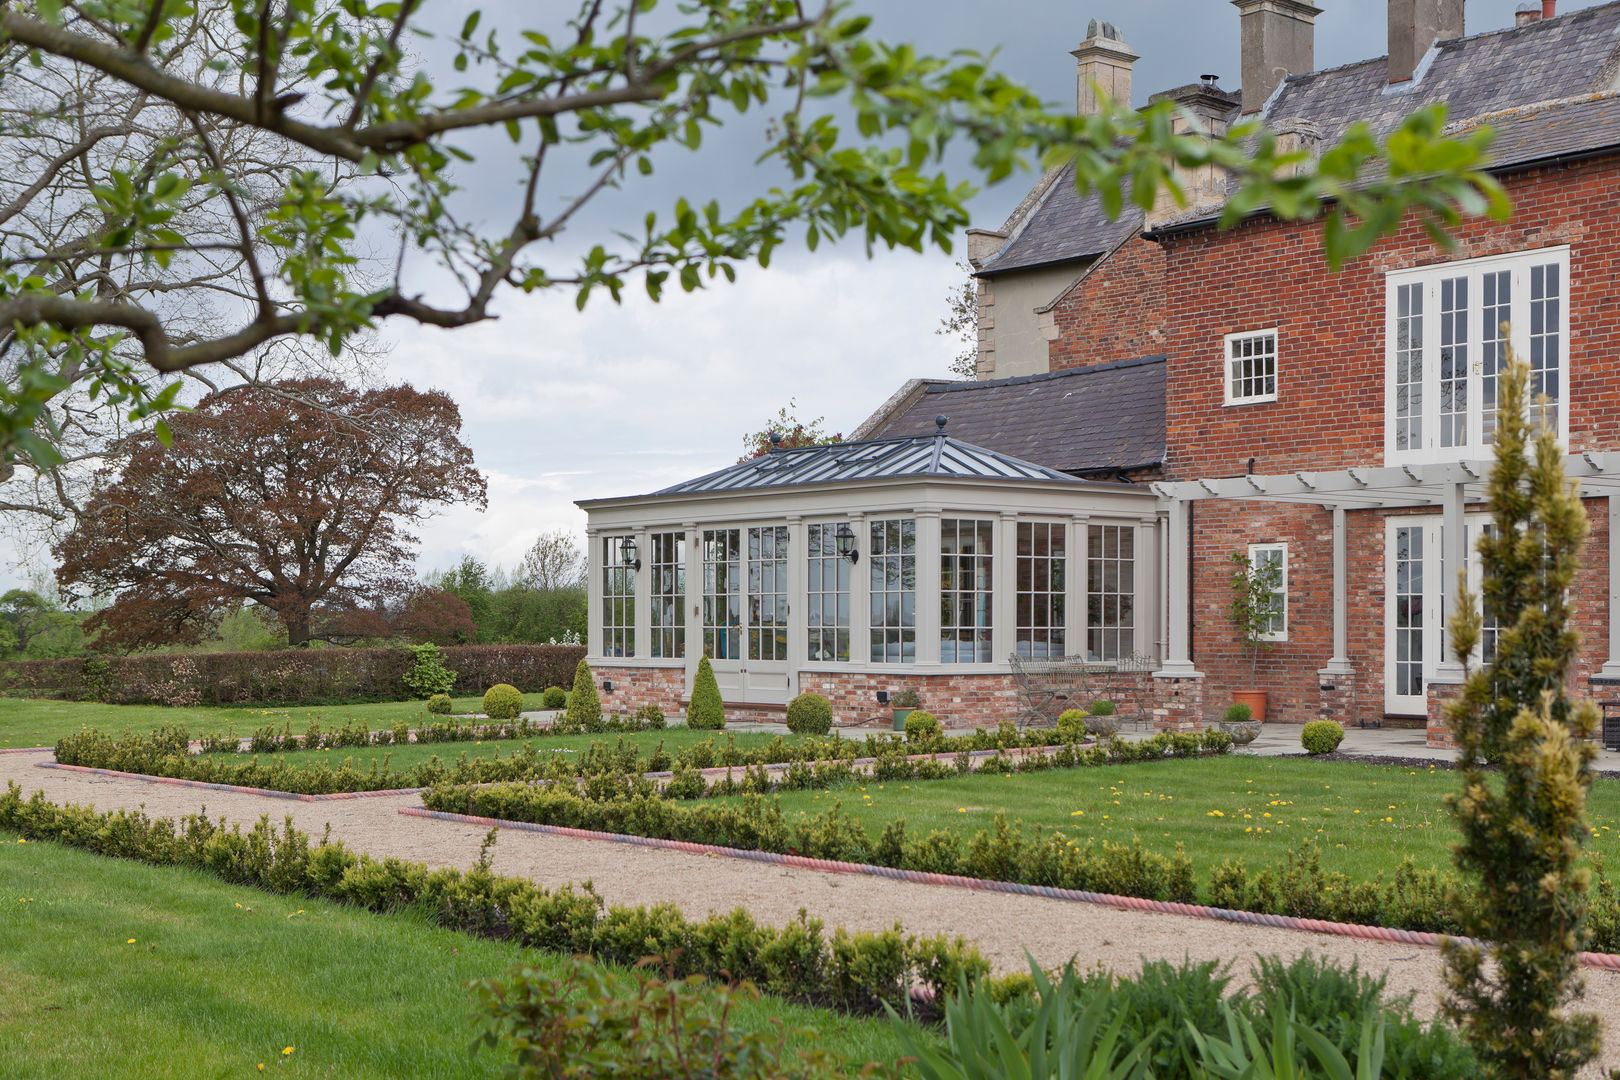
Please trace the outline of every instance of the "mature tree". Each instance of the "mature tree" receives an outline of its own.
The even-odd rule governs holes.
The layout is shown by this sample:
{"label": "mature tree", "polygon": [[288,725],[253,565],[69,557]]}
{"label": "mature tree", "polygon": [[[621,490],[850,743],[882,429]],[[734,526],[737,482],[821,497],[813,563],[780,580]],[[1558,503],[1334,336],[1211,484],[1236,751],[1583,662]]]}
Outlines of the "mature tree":
{"label": "mature tree", "polygon": [[788,405],[780,409],[775,417],[770,418],[762,429],[745,435],[743,439],[744,451],[738,463],[762,457],[772,452],[773,448],[787,449],[836,443],[843,440],[843,434],[828,432],[825,427],[825,417],[818,417],[808,422],[800,420],[796,413],[796,399],[790,399]]}
{"label": "mature tree", "polygon": [[430,643],[442,646],[464,644],[476,640],[478,630],[468,603],[454,593],[441,588],[424,588],[411,593],[393,622],[394,633],[416,644]]}
{"label": "mature tree", "polygon": [[414,538],[409,529],[443,503],[485,504],[485,485],[459,435],[460,412],[447,395],[400,386],[362,392],[330,380],[300,380],[212,395],[174,421],[172,445],[165,447],[154,432],[136,435],[126,463],[87,504],[72,533],[57,547],[59,584],[116,599],[89,622],[108,644],[128,648],[164,642],[195,642],[225,610],[250,601],[272,611],[286,628],[289,645],[303,646],[316,637],[370,636],[351,619],[410,591]]}
{"label": "mature tree", "polygon": [[576,536],[563,529],[556,529],[539,535],[522,560],[516,575],[517,583],[538,591],[548,591],[572,588],[582,583],[586,569],[586,561]]}
{"label": "mature tree", "polygon": [[957,268],[963,275],[963,279],[951,287],[946,297],[947,313],[934,333],[947,338],[955,343],[957,350],[948,368],[950,374],[958,378],[969,380],[977,378],[978,352],[978,308],[977,289],[971,266],[964,261],[958,261]]}
{"label": "mature tree", "polygon": [[0,657],[13,655],[25,659],[41,659],[78,655],[84,653],[84,638],[80,616],[63,610],[54,600],[38,591],[26,589],[13,589],[0,596]]}
{"label": "mature tree", "polygon": [[[450,39],[456,75],[405,64],[404,44],[441,28],[443,1],[266,4],[229,0],[232,19],[180,57],[191,4],[23,0],[0,10],[0,80],[24,79],[35,61],[82,78],[105,77],[169,108],[194,133],[223,129],[296,149],[309,166],[267,178],[275,195],[254,200],[264,224],[248,212],[244,166],[199,134],[191,149],[95,167],[77,183],[99,225],[74,241],[102,260],[133,259],[147,266],[237,252],[252,286],[214,327],[179,327],[169,313],[204,307],[205,285],[179,286],[161,307],[125,291],[106,296],[63,267],[81,248],[37,250],[33,240],[0,233],[0,318],[19,361],[0,391],[0,452],[49,459],[48,404],[76,384],[142,413],[167,404],[118,351],[130,339],[148,367],[168,374],[243,356],[272,341],[303,337],[335,351],[384,317],[453,329],[490,318],[498,290],[568,288],[581,304],[598,288],[617,296],[634,277],[656,299],[671,280],[690,291],[753,260],[764,265],[792,231],[812,244],[856,230],[871,244],[949,247],[972,190],[933,171],[953,137],[968,139],[976,170],[996,181],[1044,151],[1045,163],[1074,162],[1078,182],[1117,213],[1125,193],[1149,206],[1170,181],[1172,164],[1229,168],[1237,181],[1227,220],[1264,206],[1285,218],[1330,213],[1324,236],[1332,262],[1361,250],[1415,209],[1440,231],[1466,213],[1507,212],[1500,188],[1479,169],[1489,132],[1444,137],[1444,109],[1423,110],[1381,144],[1361,127],[1309,162],[1240,124],[1218,139],[1175,133],[1169,101],[1139,113],[1117,105],[1089,118],[1051,109],[968,54],[941,60],[870,39],[866,19],[792,0],[584,1],[568,27],[527,27],[521,37],[480,30],[476,11]],[[773,109],[758,196],[735,208],[681,198],[663,214],[626,200],[626,219],[602,223],[600,244],[549,245],[606,191],[653,169],[661,151],[700,148],[705,126],[756,107]],[[466,140],[482,130],[508,133],[520,151],[512,164],[483,165],[484,175],[510,174],[515,197],[502,225],[485,201],[474,224],[457,216],[452,158],[470,158]],[[352,267],[381,222],[400,239],[399,275],[379,287],[357,281]],[[83,160],[66,144],[11,201],[28,214],[50,197],[50,171]],[[72,119],[85,110],[71,97],[6,117],[7,136],[24,138],[55,109]],[[432,293],[403,283],[406,247],[449,271]],[[174,211],[183,199],[205,199],[227,232],[184,224]],[[835,109],[853,117],[853,140],[840,128]]]}
{"label": "mature tree", "polygon": [[493,618],[494,600],[493,578],[487,565],[473,555],[464,555],[456,567],[442,574],[432,584],[439,589],[458,597],[468,608],[470,618],[476,628],[475,640],[486,643],[494,640]]}

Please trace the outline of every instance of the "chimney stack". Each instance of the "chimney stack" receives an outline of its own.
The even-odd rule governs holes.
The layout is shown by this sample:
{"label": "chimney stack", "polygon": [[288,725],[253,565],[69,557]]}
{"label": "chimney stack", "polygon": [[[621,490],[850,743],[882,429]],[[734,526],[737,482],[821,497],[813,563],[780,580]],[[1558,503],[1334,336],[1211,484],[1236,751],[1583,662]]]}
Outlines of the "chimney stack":
{"label": "chimney stack", "polygon": [[1515,14],[1515,24],[1520,27],[1539,22],[1543,17],[1543,12],[1540,6],[1534,3],[1526,3],[1520,5]]}
{"label": "chimney stack", "polygon": [[1240,12],[1241,23],[1242,113],[1249,114],[1259,112],[1275,90],[1288,75],[1309,73],[1314,70],[1314,21],[1322,10],[1303,0],[1231,0]]}
{"label": "chimney stack", "polygon": [[1435,42],[1464,36],[1464,0],[1388,0],[1388,82],[1395,83],[1412,80],[1417,64]]}
{"label": "chimney stack", "polygon": [[1116,27],[1109,23],[1094,19],[1089,24],[1086,38],[1071,54],[1077,59],[1077,113],[1082,116],[1095,115],[1101,111],[1100,94],[1128,107],[1131,103],[1132,66],[1139,57],[1130,51]]}

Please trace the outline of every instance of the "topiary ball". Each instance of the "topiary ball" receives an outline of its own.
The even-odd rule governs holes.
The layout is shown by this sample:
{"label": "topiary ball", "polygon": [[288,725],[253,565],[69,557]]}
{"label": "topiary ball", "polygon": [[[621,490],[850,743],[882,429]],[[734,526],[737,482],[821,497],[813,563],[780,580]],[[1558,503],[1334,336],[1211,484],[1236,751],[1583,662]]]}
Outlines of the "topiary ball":
{"label": "topiary ball", "polygon": [[908,742],[917,743],[927,743],[942,736],[942,725],[939,719],[931,713],[921,709],[910,712],[905,721],[905,737]]}
{"label": "topiary ball", "polygon": [[1337,749],[1345,735],[1343,727],[1333,720],[1318,720],[1305,724],[1301,733],[1301,743],[1306,752],[1313,756],[1330,753]]}
{"label": "topiary ball", "polygon": [[503,683],[492,686],[485,693],[483,699],[483,712],[490,720],[509,720],[516,719],[522,711],[522,694],[512,685]]}
{"label": "topiary ball", "polygon": [[811,692],[798,694],[787,706],[786,723],[790,732],[802,735],[827,735],[831,730],[833,715],[831,703],[824,696]]}
{"label": "topiary ball", "polygon": [[565,708],[567,703],[567,692],[561,687],[554,686],[547,688],[543,691],[541,701],[542,707],[552,710]]}
{"label": "topiary ball", "polygon": [[1088,733],[1086,723],[1087,715],[1084,709],[1068,709],[1059,715],[1056,722],[1056,733],[1061,742],[1068,743],[1076,743],[1084,741]]}
{"label": "topiary ball", "polygon": [[713,670],[708,657],[704,656],[700,660],[687,712],[687,726],[692,729],[703,730],[719,730],[724,728],[725,722],[724,706]]}
{"label": "topiary ball", "polygon": [[427,712],[434,715],[447,715],[452,712],[453,704],[452,700],[447,694],[439,693],[431,696],[427,699],[426,706]]}

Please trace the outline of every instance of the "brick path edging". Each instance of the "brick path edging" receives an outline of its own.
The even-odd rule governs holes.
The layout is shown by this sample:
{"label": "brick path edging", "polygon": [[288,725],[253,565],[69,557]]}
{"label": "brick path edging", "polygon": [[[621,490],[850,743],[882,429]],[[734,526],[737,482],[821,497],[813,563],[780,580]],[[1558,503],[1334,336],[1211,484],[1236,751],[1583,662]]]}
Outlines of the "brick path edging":
{"label": "brick path edging", "polygon": [[7,754],[40,753],[53,751],[55,747],[26,747],[24,748],[0,748],[0,755]]}
{"label": "brick path edging", "polygon": [[[490,827],[507,828],[573,838],[604,841],[696,854],[706,854],[835,873],[859,874],[928,885],[942,885],[978,891],[1005,893],[1100,905],[1130,911],[1180,915],[1241,924],[1326,934],[1356,939],[1434,947],[1449,935],[1236,910],[1061,888],[950,875],[673,840],[662,839],[452,813],[417,807],[400,807],[399,814]],[[1582,952],[1578,959],[1584,966],[1620,972],[1620,954]]]}
{"label": "brick path edging", "polygon": [[269,789],[207,782],[48,762],[35,762],[36,767],[61,770],[162,784],[191,787],[232,793],[247,794],[309,802],[320,802],[405,795],[420,793],[426,788],[390,789],[310,795]]}

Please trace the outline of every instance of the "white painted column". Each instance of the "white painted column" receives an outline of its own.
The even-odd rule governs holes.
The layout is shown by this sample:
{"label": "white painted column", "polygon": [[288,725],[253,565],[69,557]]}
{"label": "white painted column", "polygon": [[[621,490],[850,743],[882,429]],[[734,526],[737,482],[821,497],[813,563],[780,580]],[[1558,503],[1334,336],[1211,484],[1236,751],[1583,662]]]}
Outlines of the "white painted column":
{"label": "white painted column", "polygon": [[588,528],[586,534],[587,568],[587,648],[589,657],[602,657],[602,554],[601,550],[602,534],[596,528]]}
{"label": "white painted column", "polygon": [[651,657],[651,566],[653,554],[650,530],[642,529],[633,533],[641,568],[634,571],[634,582],[633,616],[635,625],[633,656],[640,658]]}
{"label": "white painted column", "polygon": [[937,665],[941,660],[941,622],[940,599],[941,559],[941,512],[937,510],[917,511],[916,562],[916,664]]}
{"label": "white painted column", "polygon": [[998,664],[1005,664],[1016,646],[1018,523],[1016,512],[1005,512],[1001,515],[992,554],[992,639],[991,660]]}
{"label": "white painted column", "polygon": [[799,693],[799,674],[807,661],[809,604],[807,590],[807,530],[801,515],[789,513],[786,517],[788,532],[788,661],[787,668],[788,688],[787,692],[790,699]]}
{"label": "white painted column", "polygon": [[851,515],[849,525],[856,537],[857,560],[850,568],[850,662],[864,664],[871,661],[870,618],[871,538],[867,523],[861,515]]}
{"label": "white painted column", "polygon": [[686,522],[681,526],[685,536],[685,558],[686,576],[685,599],[685,694],[689,696],[699,662],[704,652],[702,619],[703,569],[702,533],[696,522]]}
{"label": "white painted column", "polygon": [[1332,654],[1326,666],[1319,670],[1319,675],[1332,676],[1349,674],[1353,672],[1348,656],[1347,605],[1347,510],[1336,505],[1332,510]]}
{"label": "white painted column", "polygon": [[1088,640],[1089,518],[1084,515],[1076,515],[1073,519],[1066,554],[1066,656],[1085,657],[1088,653]]}
{"label": "white painted column", "polygon": [[[1443,566],[1441,584],[1444,601],[1442,615],[1442,635],[1449,635],[1449,628],[1457,608],[1459,571],[1466,572],[1468,549],[1464,510],[1464,486],[1460,483],[1448,483],[1444,489],[1442,522]],[[1448,646],[1441,654],[1431,681],[1443,684],[1461,684],[1467,672],[1451,653]]]}
{"label": "white painted column", "polygon": [[1606,498],[1608,514],[1608,585],[1607,600],[1608,652],[1607,659],[1599,673],[1599,677],[1620,679],[1620,496],[1611,495]]}
{"label": "white painted column", "polygon": [[1157,627],[1155,616],[1159,606],[1157,597],[1159,575],[1153,571],[1159,564],[1157,537],[1157,517],[1141,519],[1136,530],[1136,543],[1137,549],[1134,573],[1135,611],[1133,615],[1135,625],[1133,653],[1158,657],[1155,645]]}
{"label": "white painted column", "polygon": [[1186,501],[1171,498],[1167,508],[1167,563],[1166,586],[1168,610],[1167,647],[1162,667],[1154,675],[1163,678],[1200,678],[1203,674],[1195,669],[1190,659],[1190,628],[1188,563],[1190,548],[1190,534]]}

